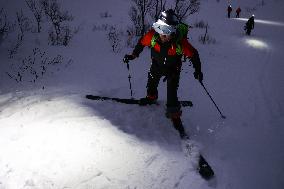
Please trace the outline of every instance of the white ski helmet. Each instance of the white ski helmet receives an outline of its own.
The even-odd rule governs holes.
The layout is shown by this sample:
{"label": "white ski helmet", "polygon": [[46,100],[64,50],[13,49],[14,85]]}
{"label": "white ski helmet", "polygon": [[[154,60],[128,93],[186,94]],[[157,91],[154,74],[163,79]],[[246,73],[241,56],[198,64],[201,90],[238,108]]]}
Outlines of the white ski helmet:
{"label": "white ski helmet", "polygon": [[169,9],[169,10],[161,12],[160,18],[159,18],[157,22],[153,23],[153,29],[158,33],[164,35],[169,35],[176,32],[176,28],[178,23],[178,20],[176,15],[172,9]]}

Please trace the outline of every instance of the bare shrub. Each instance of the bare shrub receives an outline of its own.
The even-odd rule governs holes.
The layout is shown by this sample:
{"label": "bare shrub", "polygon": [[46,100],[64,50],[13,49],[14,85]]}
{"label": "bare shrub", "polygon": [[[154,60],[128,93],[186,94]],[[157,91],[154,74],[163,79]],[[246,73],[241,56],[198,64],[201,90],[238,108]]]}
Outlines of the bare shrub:
{"label": "bare shrub", "polygon": [[[63,42],[68,42],[65,40],[66,36],[69,40],[67,41],[69,42],[72,36],[73,35],[69,35],[71,30],[68,26],[64,25],[65,22],[73,20],[73,16],[67,11],[62,11],[60,5],[57,1],[58,0],[41,0],[41,3],[43,7],[44,12],[53,25],[53,29],[49,33],[49,42],[50,40],[52,45],[69,45]],[[67,36],[65,35],[68,34]]]}
{"label": "bare shrub", "polygon": [[12,44],[12,47],[8,50],[9,58],[14,58],[14,57],[18,52],[19,49],[22,44],[23,40],[23,38],[22,34],[18,34],[17,40],[15,44]]}
{"label": "bare shrub", "polygon": [[4,9],[2,9],[4,8],[0,9],[0,45],[6,35],[8,34],[9,30],[9,22],[8,22],[6,13],[4,13]]}
{"label": "bare shrub", "polygon": [[126,32],[127,33],[126,46],[129,47],[134,48],[138,41],[138,38],[135,33],[135,29],[130,27],[129,26]]}
{"label": "bare shrub", "polygon": [[153,1],[151,0],[131,0],[131,1],[133,4],[130,9],[129,14],[130,18],[134,25],[136,31],[136,35],[139,36],[143,35],[149,29],[149,25],[147,22],[146,17],[147,15],[153,7]]}
{"label": "bare shrub", "polygon": [[25,1],[27,5],[30,9],[32,12],[37,23],[37,32],[40,33],[41,31],[41,25],[43,17],[43,7],[40,3],[40,1],[36,0],[25,0]]}
{"label": "bare shrub", "polygon": [[200,35],[199,38],[199,42],[201,42],[203,44],[212,44],[210,43],[215,44],[216,42],[216,40],[209,35],[208,32],[208,27],[209,29],[208,23],[205,28],[205,33],[204,35]]}
{"label": "bare shrub", "polygon": [[193,24],[194,27],[197,28],[206,28],[208,25],[209,24],[202,20],[200,21],[198,21]]}
{"label": "bare shrub", "polygon": [[165,11],[166,1],[167,0],[153,0],[153,7],[154,8],[150,9],[149,13],[153,20],[156,20],[154,21],[158,20],[160,14],[164,9]]}
{"label": "bare shrub", "polygon": [[19,49],[22,44],[24,39],[24,35],[26,31],[31,31],[30,22],[28,18],[24,16],[22,9],[20,12],[16,12],[17,22],[18,27],[20,32],[17,36],[17,40],[16,41],[8,51],[9,57],[9,58],[13,58],[18,52]]}
{"label": "bare shrub", "polygon": [[61,27],[60,32],[59,34],[55,33],[55,32],[52,28],[49,32],[49,44],[54,45],[58,45],[58,44],[66,46],[68,45],[73,36],[73,32],[71,30],[69,26],[63,26],[65,27]]}
{"label": "bare shrub", "polygon": [[100,13],[100,17],[103,18],[109,18],[113,16],[107,12],[109,11],[104,11],[106,12]]}
{"label": "bare shrub", "polygon": [[121,37],[122,39],[123,34],[120,30],[119,32],[115,27],[111,27],[108,33],[108,39],[112,47],[112,51],[116,53],[120,51],[122,47],[121,42],[122,42]]}
{"label": "bare shrub", "polygon": [[200,35],[199,38],[199,42],[201,42],[203,44],[215,44],[216,43],[216,39],[212,37],[208,34],[206,36]]}
{"label": "bare shrub", "polygon": [[16,81],[17,82],[30,82],[35,83],[38,79],[42,78],[45,74],[50,73],[54,73],[54,71],[58,71],[63,68],[67,67],[68,65],[72,63],[72,59],[68,59],[67,63],[61,55],[57,55],[56,57],[52,58],[43,51],[38,48],[34,48],[32,51],[31,55],[30,55],[26,57],[20,62],[11,64],[9,72],[5,72],[11,79]]}
{"label": "bare shrub", "polygon": [[17,19],[17,23],[19,27],[21,38],[21,40],[23,40],[24,34],[26,31],[30,31],[31,29],[31,25],[29,20],[28,17],[24,16],[22,9],[20,12],[16,12]]}
{"label": "bare shrub", "polygon": [[199,12],[198,11],[200,7],[200,0],[175,0],[175,6],[174,10],[176,13],[178,17],[179,21],[185,20],[188,16],[197,12]]}

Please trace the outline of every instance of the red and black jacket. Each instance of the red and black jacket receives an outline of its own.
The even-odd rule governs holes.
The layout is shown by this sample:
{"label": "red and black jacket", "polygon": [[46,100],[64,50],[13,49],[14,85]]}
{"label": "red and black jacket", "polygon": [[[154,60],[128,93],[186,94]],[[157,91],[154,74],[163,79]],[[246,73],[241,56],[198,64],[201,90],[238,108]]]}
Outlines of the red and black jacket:
{"label": "red and black jacket", "polygon": [[194,68],[200,70],[201,72],[201,65],[199,57],[198,52],[188,41],[185,37],[179,42],[181,46],[182,51],[182,55],[178,55],[177,52],[176,48],[177,48],[176,38],[174,36],[173,38],[170,42],[166,43],[162,43],[159,38],[157,39],[155,44],[153,48],[151,43],[154,35],[158,35],[158,33],[156,33],[154,29],[149,30],[144,36],[141,37],[134,49],[132,54],[138,57],[139,55],[143,50],[145,46],[150,47],[151,49],[151,58],[153,63],[163,65],[170,67],[180,66],[182,62],[181,60],[183,55],[190,59],[193,64]]}

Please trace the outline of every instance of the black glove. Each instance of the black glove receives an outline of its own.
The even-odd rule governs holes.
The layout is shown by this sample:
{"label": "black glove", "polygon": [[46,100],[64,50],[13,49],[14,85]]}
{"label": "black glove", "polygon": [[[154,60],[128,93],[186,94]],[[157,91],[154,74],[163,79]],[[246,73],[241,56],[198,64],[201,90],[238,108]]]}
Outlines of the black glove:
{"label": "black glove", "polygon": [[124,63],[128,63],[130,59],[131,60],[135,59],[135,56],[134,55],[130,55],[126,54],[123,59],[123,60]]}
{"label": "black glove", "polygon": [[203,73],[200,71],[195,71],[194,74],[195,79],[199,80],[201,83],[203,80]]}

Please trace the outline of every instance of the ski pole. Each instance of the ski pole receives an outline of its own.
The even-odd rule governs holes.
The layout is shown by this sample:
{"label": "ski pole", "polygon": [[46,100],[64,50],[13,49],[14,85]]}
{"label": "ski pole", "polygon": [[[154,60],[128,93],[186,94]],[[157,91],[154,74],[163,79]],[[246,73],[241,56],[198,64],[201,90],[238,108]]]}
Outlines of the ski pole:
{"label": "ski pole", "polygon": [[211,100],[214,104],[220,114],[223,119],[224,119],[227,117],[223,115],[218,107],[209,93],[204,85],[202,81],[200,81],[200,83],[206,92],[208,96],[209,96]]}
{"label": "ski pole", "polygon": [[130,71],[129,64],[127,61],[126,65],[127,63],[128,74],[129,88],[130,88],[131,98],[133,98],[133,94],[131,80],[131,76]]}

